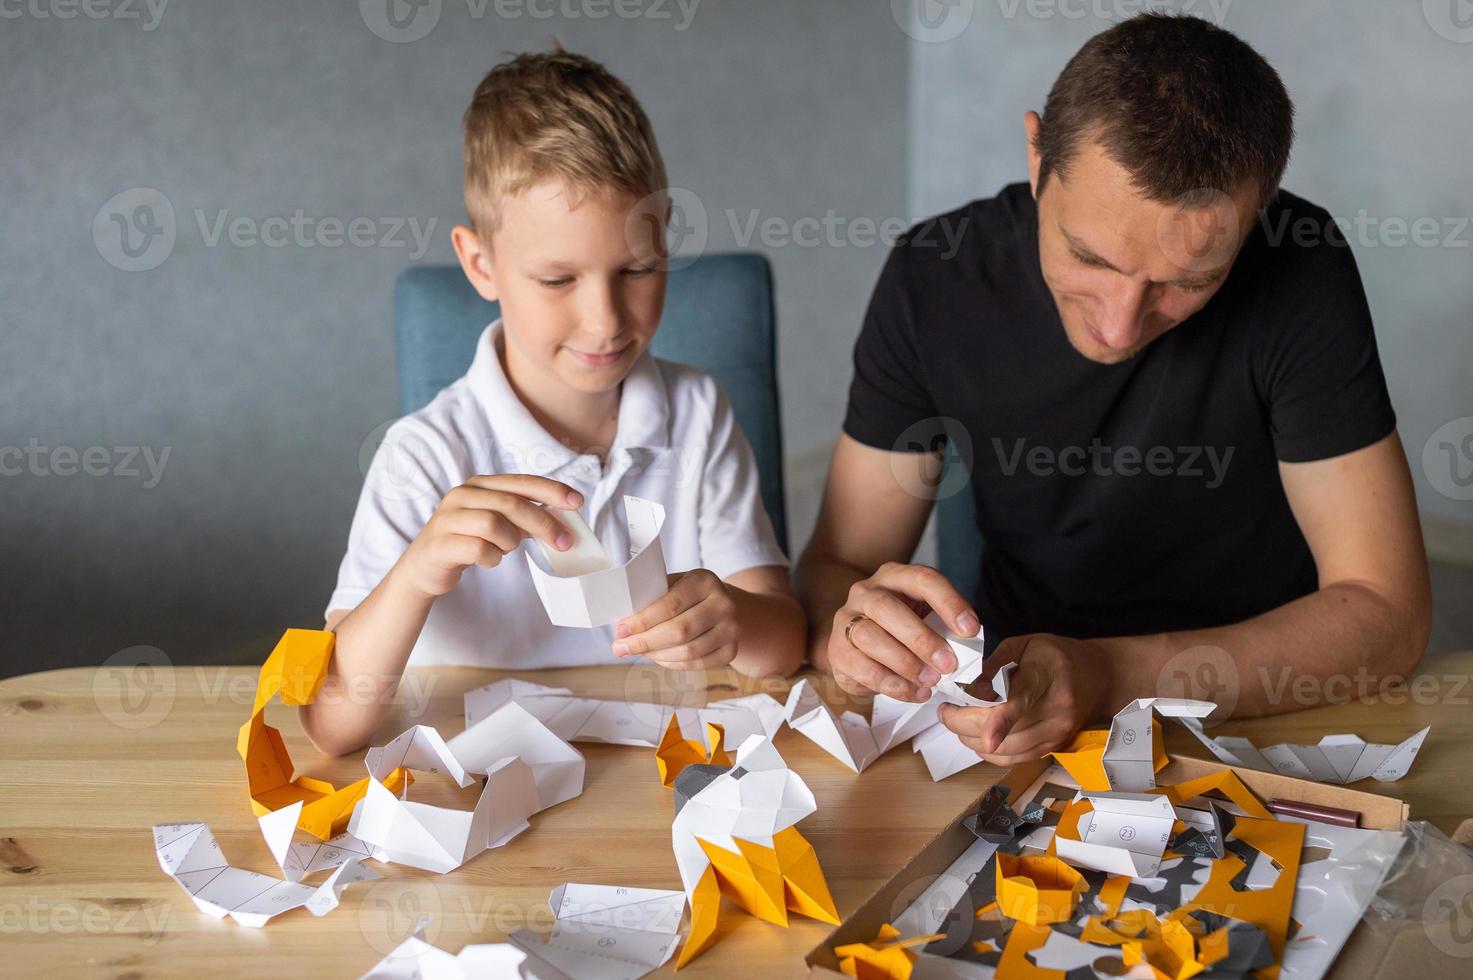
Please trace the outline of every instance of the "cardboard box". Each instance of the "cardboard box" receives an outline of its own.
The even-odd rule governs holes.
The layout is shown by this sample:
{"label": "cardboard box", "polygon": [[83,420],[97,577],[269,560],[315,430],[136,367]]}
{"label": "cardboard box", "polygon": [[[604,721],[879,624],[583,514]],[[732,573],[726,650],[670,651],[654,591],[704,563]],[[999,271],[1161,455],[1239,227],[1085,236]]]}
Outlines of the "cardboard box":
{"label": "cardboard box", "polygon": [[[977,839],[962,823],[980,804],[980,795],[805,957],[810,977],[828,980],[847,980],[832,950],[838,945],[869,941],[893,916],[892,910],[901,894],[920,878],[929,880],[941,874]],[[1381,830],[1398,828],[1409,816],[1409,806],[1401,800],[1372,793],[1182,756],[1174,756],[1157,775],[1158,784],[1172,784],[1230,769],[1263,801],[1279,798],[1360,812],[1362,828]],[[1358,927],[1338,959],[1331,976],[1359,977],[1386,974],[1382,962],[1388,954],[1384,936],[1379,942],[1356,942],[1366,930]],[[1396,932],[1397,972],[1408,963],[1425,961],[1417,957],[1436,954],[1417,923],[1410,923]],[[1032,785],[1053,762],[1050,757],[1010,768],[997,783],[1009,788],[1011,799]]]}

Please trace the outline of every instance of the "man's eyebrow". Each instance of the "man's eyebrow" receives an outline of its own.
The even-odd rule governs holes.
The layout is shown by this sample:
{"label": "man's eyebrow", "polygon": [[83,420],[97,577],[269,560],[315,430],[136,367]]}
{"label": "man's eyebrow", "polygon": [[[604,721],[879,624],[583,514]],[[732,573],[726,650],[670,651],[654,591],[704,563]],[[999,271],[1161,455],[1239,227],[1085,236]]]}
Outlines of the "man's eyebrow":
{"label": "man's eyebrow", "polygon": [[[1180,288],[1203,288],[1217,282],[1230,270],[1232,263],[1231,262],[1215,270],[1170,280],[1166,283]],[[1070,234],[1063,226],[1059,225],[1059,229],[1071,250],[1080,258],[1118,272],[1118,268]]]}
{"label": "man's eyebrow", "polygon": [[1075,238],[1060,224],[1059,229],[1071,249],[1079,257],[1111,269],[1115,271],[1119,271],[1117,267]]}

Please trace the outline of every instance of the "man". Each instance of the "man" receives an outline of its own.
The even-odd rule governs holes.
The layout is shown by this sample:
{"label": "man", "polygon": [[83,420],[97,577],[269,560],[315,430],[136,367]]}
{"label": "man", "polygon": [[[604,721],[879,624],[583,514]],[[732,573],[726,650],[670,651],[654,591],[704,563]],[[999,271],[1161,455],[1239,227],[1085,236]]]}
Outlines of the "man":
{"label": "man", "polygon": [[[921,622],[929,608],[955,632],[998,643],[984,678],[1016,660],[1007,703],[995,708],[944,708],[941,720],[988,760],[1002,766],[1041,756],[1136,697],[1195,694],[1172,664],[1191,651],[1217,652],[1241,681],[1229,707],[1244,716],[1304,706],[1303,675],[1403,674],[1417,664],[1429,635],[1429,589],[1414,497],[1354,259],[1324,210],[1278,189],[1292,143],[1292,104],[1277,73],[1238,37],[1196,18],[1142,15],[1095,36],[1070,62],[1051,89],[1042,116],[1026,114],[1030,180],[915,227],[893,250],[877,285],[854,353],[855,374],[816,529],[795,574],[814,629],[810,656],[846,689],[920,701],[955,661],[941,637]],[[909,564],[929,514],[943,435],[960,444],[984,544],[977,595],[964,597],[935,569]],[[937,247],[943,229],[963,236],[955,255]]]}

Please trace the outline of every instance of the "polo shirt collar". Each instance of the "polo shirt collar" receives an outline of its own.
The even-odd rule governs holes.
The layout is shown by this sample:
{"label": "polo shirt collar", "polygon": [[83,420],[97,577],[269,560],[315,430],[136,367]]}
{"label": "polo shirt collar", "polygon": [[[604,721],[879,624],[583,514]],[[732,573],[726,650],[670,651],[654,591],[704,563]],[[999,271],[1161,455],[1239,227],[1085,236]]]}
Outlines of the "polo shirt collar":
{"label": "polo shirt collar", "polygon": [[[478,342],[472,364],[466,376],[470,389],[487,413],[497,444],[498,461],[512,471],[548,476],[580,457],[545,430],[516,395],[505,374],[498,351],[504,344],[502,321],[498,319],[487,327]],[[669,447],[670,410],[668,394],[663,378],[649,350],[642,351],[622,384],[617,430],[609,456],[611,465],[624,450],[661,449]]]}

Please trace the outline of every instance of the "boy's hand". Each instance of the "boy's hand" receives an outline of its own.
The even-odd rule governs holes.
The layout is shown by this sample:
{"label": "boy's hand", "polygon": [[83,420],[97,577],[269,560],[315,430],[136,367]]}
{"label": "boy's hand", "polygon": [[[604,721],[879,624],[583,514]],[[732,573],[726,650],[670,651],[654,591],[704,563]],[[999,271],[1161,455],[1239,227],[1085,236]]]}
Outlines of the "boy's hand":
{"label": "boy's hand", "polygon": [[564,483],[537,476],[511,474],[476,476],[448,493],[400,559],[399,570],[412,587],[426,597],[436,598],[453,590],[467,566],[494,567],[525,538],[535,538],[563,551],[572,544],[572,534],[552,513],[552,508],[577,509],[584,501],[580,493]]}
{"label": "boy's hand", "polygon": [[665,667],[676,670],[710,669],[730,664],[737,652],[738,629],[735,616],[736,604],[726,584],[707,568],[669,575],[670,591],[640,611],[617,622],[613,651],[617,656],[644,655]]}

